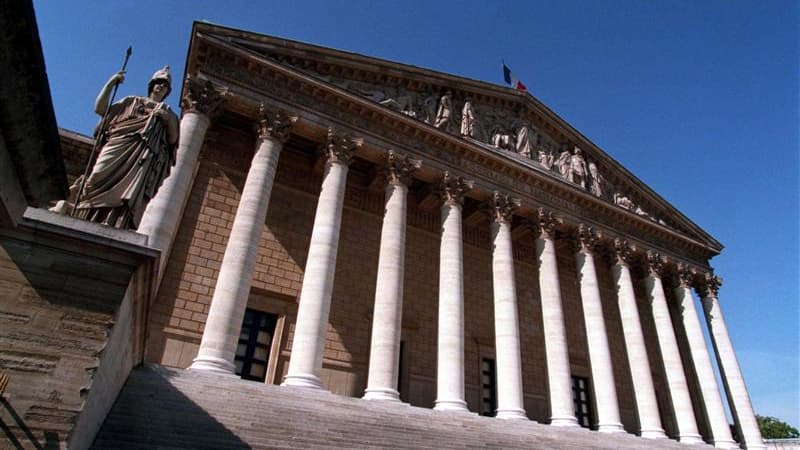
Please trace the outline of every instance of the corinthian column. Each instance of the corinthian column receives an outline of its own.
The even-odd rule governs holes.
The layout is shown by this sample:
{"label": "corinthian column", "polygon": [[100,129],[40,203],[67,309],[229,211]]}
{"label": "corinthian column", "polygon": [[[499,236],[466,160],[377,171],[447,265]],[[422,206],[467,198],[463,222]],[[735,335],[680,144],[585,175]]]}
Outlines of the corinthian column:
{"label": "corinthian column", "polygon": [[337,136],[329,129],[326,145],[321,148],[327,161],[315,217],[299,302],[297,320],[294,333],[290,363],[283,385],[323,389],[320,377],[322,366],[325,340],[332,294],[348,165],[354,148],[361,145],[361,140]]}
{"label": "corinthian column", "polygon": [[704,283],[699,286],[698,292],[702,298],[707,323],[713,344],[715,348],[718,364],[726,391],[734,420],[746,449],[761,449],[765,448],[746,387],[744,381],[722,313],[718,297],[718,290],[723,280],[706,272],[704,279]]}
{"label": "corinthian column", "polygon": [[619,309],[634,391],[634,395],[639,419],[640,435],[646,438],[667,438],[661,426],[655,391],[640,319],[629,268],[630,252],[627,242],[617,239],[614,244],[616,260],[612,270],[617,289]]}
{"label": "corinthian column", "polygon": [[267,214],[268,205],[281,149],[289,134],[290,127],[298,118],[281,112],[265,111],[263,104],[257,128],[258,133],[256,151],[249,169],[221,265],[198,354],[190,368],[234,374],[234,359],[250,290],[259,244]]}
{"label": "corinthian column", "polygon": [[698,385],[705,407],[711,433],[710,440],[717,448],[734,448],[738,447],[732,438],[719,389],[712,364],[709,350],[700,324],[699,317],[691,291],[691,287],[694,277],[694,272],[684,265],[680,263],[677,268],[679,285],[675,288],[674,292],[687,338],[690,355],[698,380]]}
{"label": "corinthian column", "polygon": [[462,204],[464,194],[472,188],[473,183],[445,172],[440,186],[443,203],[441,210],[442,231],[440,249],[439,295],[437,356],[437,396],[434,409],[442,410],[467,411],[464,384],[464,305],[463,276],[462,219]]}
{"label": "corinthian column", "polygon": [[148,236],[148,244],[162,252],[159,264],[157,286],[159,285],[182,217],[199,164],[199,155],[211,117],[227,95],[227,90],[215,86],[209,81],[187,76],[184,82],[183,96],[180,102],[183,113],[180,123],[180,136],[176,156],[176,163],[155,196],[147,205],[137,231]]}
{"label": "corinthian column", "polygon": [[648,273],[645,284],[652,307],[652,312],[665,371],[666,378],[673,406],[678,433],[678,440],[683,443],[695,444],[704,443],[699,433],[682,362],[672,321],[670,316],[662,282],[662,274],[664,269],[665,261],[657,252],[647,252]]}
{"label": "corinthian column", "polygon": [[402,315],[407,200],[408,186],[411,180],[411,174],[421,166],[421,162],[396,153],[390,149],[387,160],[387,185],[385,191],[385,214],[382,228],[376,287],[368,377],[368,383],[364,398],[371,399],[399,401],[399,394],[396,388],[398,382]]}
{"label": "corinthian column", "polygon": [[597,406],[597,431],[610,433],[625,432],[621,422],[618,401],[608,340],[594,260],[594,253],[598,238],[597,233],[590,227],[580,224],[578,231],[578,244],[576,254],[576,264],[579,280],[591,371]]}
{"label": "corinthian column", "polygon": [[574,411],[570,366],[559,279],[554,238],[557,221],[550,212],[539,208],[538,215],[537,231],[538,237],[536,243],[539,267],[539,281],[543,320],[543,324],[551,414],[550,423],[556,426],[579,426]]}
{"label": "corinthian column", "polygon": [[519,207],[520,201],[494,191],[492,202],[490,206],[493,249],[492,257],[495,331],[496,339],[495,345],[497,372],[497,410],[496,417],[507,419],[527,419],[524,408],[519,327],[511,231],[511,223],[514,210]]}

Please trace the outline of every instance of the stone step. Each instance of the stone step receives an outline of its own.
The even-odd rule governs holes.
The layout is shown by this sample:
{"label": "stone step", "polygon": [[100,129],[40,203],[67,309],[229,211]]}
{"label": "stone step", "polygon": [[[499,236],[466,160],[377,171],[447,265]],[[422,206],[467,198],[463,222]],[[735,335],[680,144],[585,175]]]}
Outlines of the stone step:
{"label": "stone step", "polygon": [[[132,372],[92,447],[96,449],[238,449],[242,448],[267,449],[501,449],[675,449],[687,450],[693,448],[670,440],[652,441],[625,434],[607,435],[576,428],[565,429],[527,421],[494,419],[471,414],[444,412],[401,404],[342,397],[323,391],[275,386],[241,380],[230,376],[144,365]],[[710,450],[710,446],[693,447]]]}

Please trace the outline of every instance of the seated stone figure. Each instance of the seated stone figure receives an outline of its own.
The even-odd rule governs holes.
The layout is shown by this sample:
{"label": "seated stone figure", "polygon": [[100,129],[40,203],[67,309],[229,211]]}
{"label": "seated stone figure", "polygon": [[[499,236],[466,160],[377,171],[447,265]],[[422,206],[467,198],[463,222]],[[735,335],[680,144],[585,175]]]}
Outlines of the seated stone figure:
{"label": "seated stone figure", "polygon": [[[168,65],[154,73],[148,84],[148,97],[132,96],[126,97],[110,106],[106,120],[96,132],[97,145],[100,150],[91,172],[85,181],[76,213],[77,217],[115,227],[136,229],[147,204],[154,196],[176,160],[176,149],[179,131],[177,118],[164,100],[171,91],[171,78]],[[104,86],[96,100],[95,111],[102,116],[106,110],[111,90],[115,85],[124,81],[124,74],[120,72],[113,75]]]}

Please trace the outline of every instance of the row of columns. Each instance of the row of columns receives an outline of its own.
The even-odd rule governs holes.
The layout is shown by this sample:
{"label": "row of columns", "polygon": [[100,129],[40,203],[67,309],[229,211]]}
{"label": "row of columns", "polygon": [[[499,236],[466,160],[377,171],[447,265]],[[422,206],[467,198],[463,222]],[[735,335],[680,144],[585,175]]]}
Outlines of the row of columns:
{"label": "row of columns", "polygon": [[[232,374],[236,345],[248,298],[255,261],[281,148],[296,118],[289,113],[261,110],[256,151],[248,174],[220,270],[200,348],[192,368]],[[334,276],[348,164],[360,141],[329,131],[323,151],[327,159],[302,286],[291,359],[283,385],[322,388],[320,377]],[[397,389],[403,290],[408,182],[421,162],[389,151],[387,167],[386,207],[381,239],[366,399],[400,401]],[[467,411],[464,395],[464,292],[463,287],[462,206],[464,195],[473,187],[471,182],[445,172],[439,190],[442,197],[437,364],[437,410]],[[524,419],[520,340],[510,223],[518,201],[496,192],[489,207],[493,248],[492,259],[495,317],[498,400],[497,418]],[[555,249],[555,231],[559,220],[540,209],[535,224],[550,404],[552,426],[578,426],[574,415],[567,342]],[[588,343],[590,365],[597,406],[599,432],[623,432],[595,266],[595,249],[599,236],[590,227],[580,226],[575,256]],[[177,166],[146,211],[139,230],[150,236],[152,244],[165,251],[160,276],[198,165],[197,159],[209,121],[210,108],[184,108]],[[630,246],[618,239],[614,246],[615,263],[612,268],[642,437],[664,438],[630,272]],[[658,339],[681,442],[701,442],[661,278],[663,258],[649,253],[646,286],[652,305]],[[690,359],[696,370],[715,446],[734,447],[690,288],[692,275],[685,267],[679,270],[680,285],[675,290],[689,344]],[[706,317],[737,425],[748,448],[760,448],[761,440],[747,393],[719,307],[717,295],[719,280],[710,276],[702,293]],[[208,99],[220,99],[225,94],[208,83],[198,83]]]}

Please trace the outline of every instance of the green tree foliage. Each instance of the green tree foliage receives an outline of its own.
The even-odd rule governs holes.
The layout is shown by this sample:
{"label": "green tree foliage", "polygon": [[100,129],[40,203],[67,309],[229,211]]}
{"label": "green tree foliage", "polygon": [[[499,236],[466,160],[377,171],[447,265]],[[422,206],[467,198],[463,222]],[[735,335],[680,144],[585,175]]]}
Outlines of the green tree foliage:
{"label": "green tree foliage", "polygon": [[760,431],[763,439],[800,438],[800,433],[797,429],[786,423],[776,418],[767,416],[760,416],[756,416]]}

